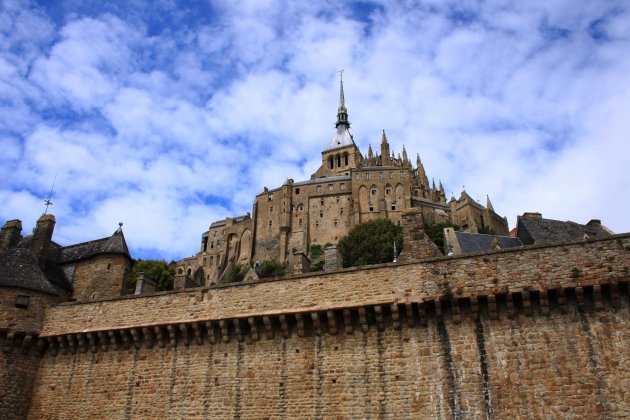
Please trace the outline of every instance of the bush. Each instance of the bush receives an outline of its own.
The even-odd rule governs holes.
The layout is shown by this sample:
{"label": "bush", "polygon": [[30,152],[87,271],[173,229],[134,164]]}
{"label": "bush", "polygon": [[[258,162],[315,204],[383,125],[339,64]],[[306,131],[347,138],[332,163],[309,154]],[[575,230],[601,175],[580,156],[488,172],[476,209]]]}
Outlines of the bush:
{"label": "bush", "polygon": [[288,265],[279,263],[273,260],[264,260],[258,267],[256,270],[257,275],[261,278],[276,277],[283,276],[286,274],[287,266]]}
{"label": "bush", "polygon": [[133,266],[129,274],[127,284],[127,293],[134,293],[136,285],[137,274],[142,272],[156,282],[158,291],[171,290],[173,289],[173,285],[175,272],[173,264],[168,264],[163,260],[143,260],[134,260]]}
{"label": "bush", "polygon": [[242,282],[249,269],[249,266],[241,264],[235,264],[231,269],[231,270],[227,272],[224,278],[224,282],[227,283]]}
{"label": "bush", "polygon": [[393,255],[394,241],[396,245],[397,254],[401,252],[403,244],[402,237],[402,227],[395,225],[390,219],[379,219],[364,223],[354,228],[343,238],[338,242],[338,249],[342,258],[343,267],[348,267],[389,262],[393,261]]}
{"label": "bush", "polygon": [[425,222],[424,226],[425,232],[430,239],[435,243],[440,250],[444,250],[444,244],[445,240],[444,235],[444,228],[451,227],[458,232],[460,230],[460,226],[450,222],[443,222],[435,224],[430,224]]}

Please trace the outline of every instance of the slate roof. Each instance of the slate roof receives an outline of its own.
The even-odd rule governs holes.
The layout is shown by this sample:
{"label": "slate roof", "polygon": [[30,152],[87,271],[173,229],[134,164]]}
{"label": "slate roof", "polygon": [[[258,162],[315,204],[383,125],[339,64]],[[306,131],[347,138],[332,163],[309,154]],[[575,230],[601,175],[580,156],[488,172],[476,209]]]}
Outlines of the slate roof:
{"label": "slate roof", "polygon": [[119,229],[110,237],[65,247],[62,247],[51,241],[48,251],[45,267],[40,267],[32,253],[31,243],[32,235],[25,236],[14,246],[6,250],[0,254],[0,287],[15,287],[57,295],[71,291],[72,287],[63,269],[62,265],[86,259],[99,254],[121,254],[131,258],[121,229]]}
{"label": "slate roof", "polygon": [[454,231],[463,254],[479,252],[490,250],[493,240],[496,238],[501,249],[505,249],[524,246],[519,238],[514,238],[503,236]]}
{"label": "slate roof", "polygon": [[121,254],[131,258],[124,236],[122,229],[118,229],[111,237],[104,238],[92,241],[77,244],[61,248],[61,253],[58,262],[62,264],[83,260],[99,254]]}
{"label": "slate roof", "polygon": [[519,216],[518,220],[517,233],[518,236],[524,244],[529,245],[534,243],[538,245],[544,245],[557,243],[583,240],[585,234],[590,238],[599,238],[612,235],[613,233],[600,224],[590,224],[584,225],[569,221],[561,221],[550,219],[538,218],[534,218]]}
{"label": "slate roof", "polygon": [[59,247],[56,243],[51,243],[46,264],[43,269],[38,265],[31,251],[31,246],[32,236],[30,235],[22,239],[13,247],[0,254],[0,286],[5,287],[15,287],[47,293],[55,295],[59,295],[63,289],[70,290],[71,286],[56,263],[56,259],[59,253]]}

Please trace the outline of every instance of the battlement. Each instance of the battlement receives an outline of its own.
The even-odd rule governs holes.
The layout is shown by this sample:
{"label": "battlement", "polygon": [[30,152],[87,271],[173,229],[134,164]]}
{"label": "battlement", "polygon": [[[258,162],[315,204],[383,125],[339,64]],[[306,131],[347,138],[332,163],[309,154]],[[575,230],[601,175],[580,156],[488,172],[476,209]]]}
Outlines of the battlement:
{"label": "battlement", "polygon": [[481,314],[492,319],[525,315],[547,316],[552,311],[566,311],[567,305],[600,309],[607,305],[617,306],[620,298],[628,294],[630,255],[630,233],[602,239],[543,246],[535,246],[449,258],[444,257],[402,264],[389,263],[375,266],[346,269],[330,273],[315,273],[252,283],[234,284],[94,302],[66,303],[48,309],[40,338],[52,352],[94,351],[133,346],[176,346],[180,343],[227,342],[233,339],[248,341],[266,338],[345,333],[374,328],[426,325],[427,319],[446,317],[457,323],[465,316]]}

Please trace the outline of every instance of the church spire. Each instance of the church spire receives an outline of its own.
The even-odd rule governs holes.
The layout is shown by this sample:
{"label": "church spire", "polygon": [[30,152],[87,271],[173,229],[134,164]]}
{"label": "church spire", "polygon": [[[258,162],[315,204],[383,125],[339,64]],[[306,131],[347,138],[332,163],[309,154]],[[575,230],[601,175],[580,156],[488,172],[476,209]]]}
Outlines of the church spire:
{"label": "church spire", "polygon": [[389,154],[390,150],[387,138],[384,129],[383,130],[382,134],[381,151],[382,165],[385,166],[389,166],[390,164],[390,158]]}
{"label": "church spire", "polygon": [[487,202],[486,207],[487,209],[493,211],[494,213],[494,209],[490,200],[489,195],[487,195]]}
{"label": "church spire", "polygon": [[346,129],[349,128],[350,124],[348,120],[348,116],[347,109],[345,105],[345,99],[343,85],[343,69],[339,71],[340,75],[340,91],[338,111],[337,117],[337,121],[335,125],[338,129],[342,124]]}

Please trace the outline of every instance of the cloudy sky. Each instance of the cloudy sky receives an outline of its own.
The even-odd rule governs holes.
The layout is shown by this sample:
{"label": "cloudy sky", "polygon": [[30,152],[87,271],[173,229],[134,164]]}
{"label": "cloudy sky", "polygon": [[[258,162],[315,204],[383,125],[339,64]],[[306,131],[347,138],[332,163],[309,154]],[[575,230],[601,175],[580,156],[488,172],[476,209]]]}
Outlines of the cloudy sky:
{"label": "cloudy sky", "polygon": [[616,232],[630,231],[628,212],[630,205],[630,6],[624,1],[412,1],[398,2],[168,1],[1,1],[0,10],[0,215],[3,220],[20,218],[27,233],[44,210],[43,202],[56,175],[51,211],[57,218],[55,241],[64,245],[111,235],[121,220],[134,257],[178,259],[197,252],[201,234],[212,221],[249,212],[255,195],[265,187],[278,187],[288,178],[304,180],[320,166],[321,152],[333,135],[338,95],[338,70],[343,68],[346,99],[355,140],[365,153],[369,144],[378,145],[384,128],[396,153],[405,145],[410,156],[419,153],[430,178],[441,179],[449,196],[465,190],[484,204],[488,193],[497,212],[509,218],[510,228],[524,211],[540,211],[545,217],[584,223],[595,217]]}

